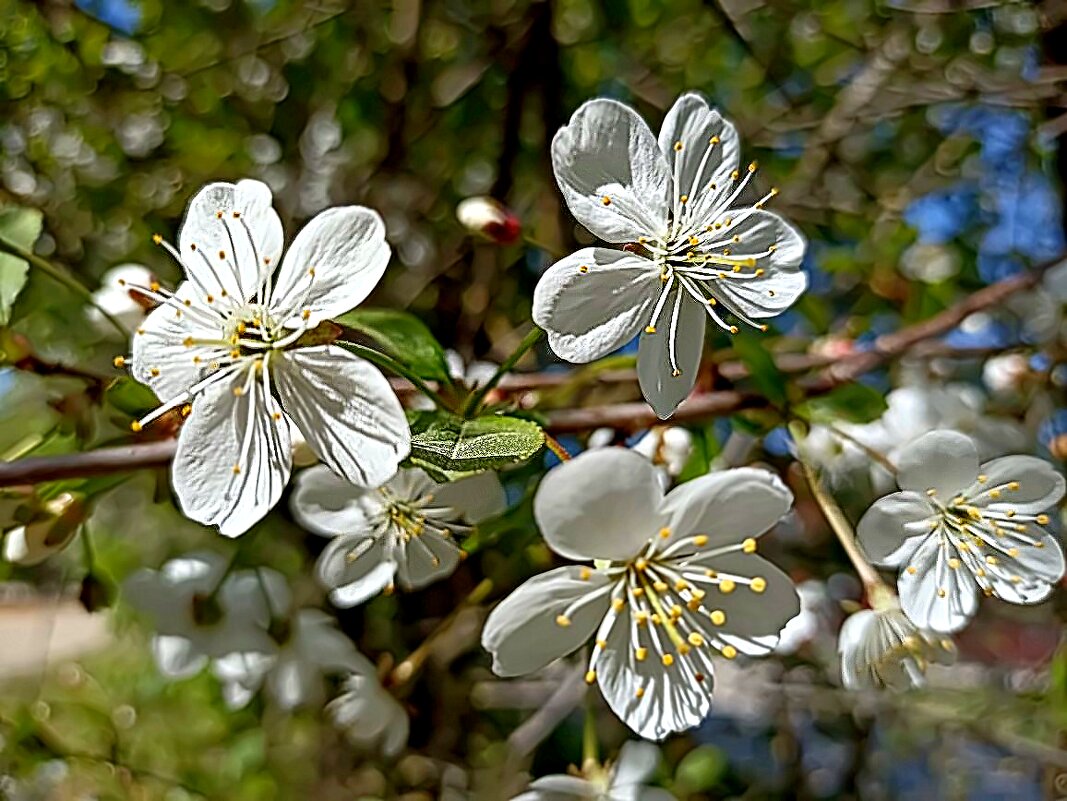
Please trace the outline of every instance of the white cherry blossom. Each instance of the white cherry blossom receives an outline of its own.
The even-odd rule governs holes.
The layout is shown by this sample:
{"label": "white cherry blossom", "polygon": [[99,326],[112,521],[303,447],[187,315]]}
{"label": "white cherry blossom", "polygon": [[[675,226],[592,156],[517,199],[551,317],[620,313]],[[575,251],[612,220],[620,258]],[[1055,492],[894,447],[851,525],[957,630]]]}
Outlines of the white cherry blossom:
{"label": "white cherry blossom", "polygon": [[615,762],[604,766],[595,765],[585,770],[581,776],[559,774],[542,777],[531,782],[527,791],[513,798],[512,801],[570,801],[577,799],[592,801],[671,801],[676,797],[664,789],[643,786],[655,770],[661,758],[659,748],[649,742],[629,741],[623,745]]}
{"label": "white cherry blossom", "polygon": [[598,99],[583,104],[554,138],[551,149],[555,174],[566,203],[577,220],[599,238],[610,243],[627,244],[627,250],[587,247],[557,262],[544,273],[534,293],[533,320],[548,332],[550,346],[561,358],[581,364],[600,358],[640,334],[638,370],[642,393],[661,418],[669,417],[693,387],[702,351],[706,318],[729,333],[739,330],[730,318],[765,331],[759,320],[775,316],[793,304],[808,285],[800,267],[806,243],[795,227],[762,207],[777,191],[773,189],[753,205],[737,205],[757,167],[740,165],[740,143],[735,128],[696,93],[683,94],[666,115],[658,139],[632,108],[612,100]]}
{"label": "white cherry blossom", "polygon": [[91,294],[95,305],[87,307],[87,316],[94,327],[103,333],[113,332],[110,321],[105,317],[101,310],[105,311],[120,322],[129,333],[133,333],[147,315],[149,307],[147,299],[140,296],[131,286],[149,286],[154,279],[151,272],[141,264],[127,263],[115,267],[107,271],[101,279],[101,286]]}
{"label": "white cherry blossom", "polygon": [[797,594],[787,575],[756,554],[757,539],[789,511],[793,496],[777,477],[763,469],[741,468],[714,473],[686,482],[665,496],[650,461],[624,448],[590,450],[548,472],[535,496],[534,514],[547,543],[559,556],[582,562],[534,576],[500,603],[488,617],[482,640],[498,675],[508,677],[531,673],[593,640],[586,681],[598,683],[611,709],[640,736],[657,740],[701,723],[712,707],[713,656],[764,655],[775,646],[779,632],[800,609]]}
{"label": "white cherry blossom", "polygon": [[848,617],[841,628],[838,648],[841,661],[841,674],[843,686],[853,690],[887,688],[894,690],[902,690],[923,686],[928,665],[934,663],[947,665],[955,662],[956,650],[951,640],[944,635],[917,627],[894,603],[881,608],[861,610]]}
{"label": "white cherry blossom", "polygon": [[383,275],[390,253],[380,216],[364,207],[333,208],[319,214],[300,232],[282,259],[282,228],[267,185],[247,179],[236,184],[208,184],[191,201],[179,233],[178,249],[156,238],[182,266],[186,280],[172,293],[154,284],[136,289],[161,304],[133,335],[132,374],[152,388],[164,403],[133,426],[136,431],[169,410],[183,408],[191,415],[182,428],[172,470],[174,488],[185,515],[233,537],[246,532],[277,502],[291,472],[290,421],[298,428],[313,451],[339,475],[365,486],[374,486],[392,475],[410,448],[410,435],[400,403],[378,368],[333,344],[302,345],[301,336],[316,325],[361,303]]}
{"label": "white cherry blossom", "polygon": [[1047,512],[1064,497],[1065,479],[1048,463],[1033,456],[1004,456],[980,465],[977,447],[971,439],[955,431],[933,431],[913,442],[899,454],[897,480],[901,491],[881,498],[865,513],[857,528],[857,536],[874,563],[901,569],[898,580],[901,608],[917,626],[944,633],[960,630],[977,611],[979,594],[992,595],[1011,603],[1034,604],[1044,600],[1065,572],[1064,554],[1058,540],[1042,528],[1051,521]]}
{"label": "white cherry blossom", "polygon": [[330,601],[341,607],[355,606],[395,584],[406,590],[417,589],[452,574],[463,555],[455,538],[470,531],[471,526],[506,509],[505,493],[496,474],[488,472],[440,485],[419,469],[403,469],[379,488],[354,487],[320,465],[299,474],[291,502],[294,516],[301,525],[318,534],[334,537],[319,558],[316,569],[320,582],[330,590]]}
{"label": "white cherry blossom", "polygon": [[350,676],[344,683],[344,692],[326,706],[326,712],[334,726],[344,732],[346,740],[354,747],[363,751],[378,751],[387,757],[394,757],[405,747],[409,736],[410,721],[407,713],[401,704],[383,688],[374,673],[359,672]]}
{"label": "white cherry blossom", "polygon": [[226,575],[227,565],[222,556],[209,552],[193,552],[165,563],[160,570],[141,569],[129,577],[123,585],[124,597],[131,605],[152,617],[155,629],[152,644],[153,655],[161,673],[170,678],[184,678],[198,673],[211,658],[220,658],[233,653],[272,654],[276,648],[266,631],[271,616],[260,582],[250,571]]}

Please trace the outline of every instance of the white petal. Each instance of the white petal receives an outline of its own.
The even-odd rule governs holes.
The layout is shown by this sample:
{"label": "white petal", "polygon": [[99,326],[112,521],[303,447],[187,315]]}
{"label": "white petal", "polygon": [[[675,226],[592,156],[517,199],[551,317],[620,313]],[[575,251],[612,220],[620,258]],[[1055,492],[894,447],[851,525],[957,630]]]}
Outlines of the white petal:
{"label": "white petal", "polygon": [[[699,725],[711,711],[713,680],[712,668],[706,649],[695,649],[684,657],[678,656],[670,667],[663,665],[660,653],[644,639],[641,644],[648,648],[647,658],[640,660],[636,658],[636,645],[630,637],[634,626],[627,608],[607,635],[607,648],[600,652],[596,664],[597,681],[608,704],[619,718],[641,737],[652,740],[661,740],[670,735]],[[701,665],[698,681],[693,665]]]}
{"label": "white petal", "polygon": [[916,569],[914,573],[907,569],[902,570],[898,578],[898,589],[902,611],[919,627],[945,633],[957,631],[964,627],[975,614],[978,606],[978,588],[970,571],[961,567],[953,569],[948,566],[948,559],[955,556],[955,550],[942,543],[940,533],[928,535],[908,560],[908,565]]}
{"label": "white petal", "polygon": [[973,484],[979,471],[978,453],[974,442],[964,435],[954,431],[931,431],[905,446],[897,459],[897,482],[901,489],[924,493],[932,489],[939,500],[946,504],[962,490]]}
{"label": "white petal", "polygon": [[[708,105],[703,97],[695,93],[687,93],[678,98],[664,119],[658,138],[660,149],[666,154],[676,179],[674,195],[688,195],[688,211],[691,218],[701,219],[716,209],[733,188],[731,173],[738,168],[740,159],[740,142],[734,126]],[[710,140],[714,137],[719,140],[714,143]],[[676,149],[679,142],[682,149]]]}
{"label": "white petal", "polygon": [[315,217],[302,229],[286,253],[271,299],[271,309],[282,318],[288,327],[313,327],[321,321],[351,310],[367,297],[382,277],[390,258],[390,248],[385,239],[385,227],[378,213],[361,206],[330,208]]}
{"label": "white petal", "polygon": [[667,519],[660,511],[662,493],[653,465],[644,457],[622,448],[605,448],[585,452],[551,470],[542,481],[534,500],[534,516],[548,545],[558,554],[576,560],[606,559],[622,561],[635,557],[644,545],[657,535]]}
{"label": "white petal", "polygon": [[295,616],[297,648],[303,657],[327,673],[351,673],[369,676],[376,675],[376,668],[366,657],[357,650],[352,640],[337,628],[335,618],[318,609],[301,609]]}
{"label": "white petal", "polygon": [[319,458],[341,476],[360,486],[377,486],[395,474],[400,462],[410,451],[410,432],[401,406],[388,381],[376,367],[336,346],[328,345],[300,349],[288,352],[274,364],[275,385],[283,408],[293,419]]}
{"label": "white petal", "polygon": [[498,476],[493,472],[486,472],[473,476],[437,486],[432,492],[434,497],[433,505],[450,507],[458,513],[458,519],[462,519],[471,524],[475,524],[501,513],[507,508],[506,494]]}
{"label": "white petal", "polygon": [[321,700],[324,693],[322,677],[315,666],[296,658],[288,658],[280,661],[266,677],[266,690],[282,710],[289,710]]}
{"label": "white petal", "polygon": [[535,289],[532,314],[534,322],[547,331],[552,350],[562,358],[575,363],[585,363],[601,357],[624,345],[648,324],[660,285],[658,268],[650,260],[624,252],[602,248],[585,248],[553,264],[542,276]]}
{"label": "white petal", "polygon": [[[238,536],[253,526],[277,503],[290,475],[291,461],[289,429],[273,398],[265,393],[261,381],[253,374],[253,380],[245,381],[245,371],[215,384],[197,396],[192,413],[183,426],[172,468],[172,482],[183,512],[188,517],[206,525],[216,525],[225,536]],[[238,389],[244,392],[238,397],[233,393]]]}
{"label": "white petal", "polygon": [[207,663],[207,657],[195,650],[189,640],[179,636],[157,635],[153,637],[151,645],[154,659],[160,672],[169,679],[182,679],[190,677],[200,672]]}
{"label": "white petal", "polygon": [[374,529],[377,517],[383,512],[382,496],[376,489],[357,487],[339,476],[324,465],[316,465],[298,473],[290,503],[294,517],[299,524],[310,531],[325,536],[368,534]]}
{"label": "white petal", "polygon": [[[482,633],[482,645],[493,656],[493,670],[498,676],[508,677],[528,674],[577,649],[591,637],[601,622],[609,606],[611,580],[602,573],[577,566],[569,566],[552,570],[529,579],[495,607],[488,617]],[[569,625],[560,625],[557,620],[573,603],[587,600],[568,615]]]}
{"label": "white petal", "polygon": [[79,526],[66,525],[60,519],[50,519],[9,530],[4,540],[3,554],[5,559],[9,562],[26,566],[31,566],[39,564],[51,556],[63,550],[73,539],[79,530]]}
{"label": "white petal", "polygon": [[247,300],[255,294],[267,272],[277,265],[282,250],[283,230],[277,214],[273,209],[271,192],[265,184],[252,180],[242,180],[236,184],[216,183],[205,185],[190,201],[179,235],[179,249],[188,275],[206,291],[217,296],[224,291],[232,297]]}
{"label": "white petal", "polygon": [[659,748],[647,742],[630,740],[623,744],[619,752],[612,779],[612,788],[627,785],[634,785],[642,783],[652,776],[661,760],[661,756]]}
{"label": "white petal", "polygon": [[807,288],[807,276],[800,269],[806,246],[805,240],[796,228],[774,213],[762,210],[738,213],[737,221],[727,228],[707,235],[719,241],[731,236],[740,236],[740,241],[730,245],[732,258],[754,258],[756,267],[764,271],[759,278],[731,278],[730,268],[723,268],[727,277],[711,281],[712,291],[725,307],[752,318],[765,318],[777,315],[792,305]]}
{"label": "white petal", "polygon": [[339,536],[332,540],[321,554],[316,564],[317,577],[323,586],[331,590],[330,599],[334,605],[345,608],[357,605],[376,595],[393,582],[397,567],[393,555],[392,549],[386,548],[381,538],[365,536]]}
{"label": "white petal", "polygon": [[868,557],[875,563],[890,567],[897,567],[908,559],[921,542],[916,537],[928,534],[936,511],[924,494],[906,491],[888,495],[875,502],[867,511],[857,525],[856,534]]}
{"label": "white petal", "polygon": [[[676,325],[671,314],[676,299],[673,292],[660,316],[654,333],[642,332],[640,336],[637,367],[639,382],[643,396],[661,419],[667,419],[689,394],[695,383],[703,350],[706,311],[679,287],[673,291],[681,295],[679,314]],[[670,356],[670,344],[673,336],[676,357],[672,363]],[[680,372],[675,376],[675,364]]]}
{"label": "white petal", "polygon": [[461,560],[461,550],[455,542],[429,530],[425,530],[418,536],[414,537],[403,546],[402,555],[398,559],[397,579],[404,589],[418,589],[453,573]]}
{"label": "white petal", "polygon": [[597,99],[583,104],[553,139],[551,150],[555,175],[568,206],[577,220],[602,240],[615,243],[634,242],[641,236],[660,235],[666,231],[671,180],[670,169],[651,131],[643,120],[630,108],[613,100]]}
{"label": "white petal", "polygon": [[1042,459],[1024,455],[1012,455],[992,460],[982,465],[979,471],[987,477],[982,484],[976,482],[963,493],[975,506],[987,507],[992,511],[1009,511],[1024,514],[1035,514],[1049,509],[1063,497],[1065,488],[1065,478],[1050,464]]}
{"label": "white petal", "polygon": [[710,473],[683,483],[666,496],[663,511],[670,516],[671,537],[667,545],[679,538],[702,533],[709,538],[709,547],[740,542],[748,537],[758,537],[774,526],[792,508],[793,494],[774,473],[754,468],[735,468],[728,470]]}
{"label": "white petal", "polygon": [[1040,547],[1021,544],[1009,550],[1010,542],[997,543],[1000,547],[994,552],[997,562],[994,566],[987,564],[985,569],[995,595],[1006,602],[1020,604],[1035,604],[1047,599],[1065,572],[1064,554],[1060,543],[1033,523],[1028,523],[1025,535],[1040,543]]}

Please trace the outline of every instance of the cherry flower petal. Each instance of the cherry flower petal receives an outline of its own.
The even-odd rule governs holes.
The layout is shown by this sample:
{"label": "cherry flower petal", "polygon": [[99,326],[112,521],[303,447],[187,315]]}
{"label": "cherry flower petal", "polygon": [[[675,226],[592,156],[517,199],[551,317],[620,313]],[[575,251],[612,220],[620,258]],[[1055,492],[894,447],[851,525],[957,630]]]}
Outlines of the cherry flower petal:
{"label": "cherry flower petal", "polygon": [[300,472],[297,476],[290,503],[294,517],[301,526],[314,533],[326,536],[333,536],[364,531],[373,528],[373,518],[382,509],[381,496],[375,489],[356,486],[342,478],[324,465],[316,465]]}
{"label": "cherry flower petal", "polygon": [[448,507],[455,510],[464,521],[475,524],[502,513],[507,507],[506,493],[496,473],[488,471],[449,483],[434,486],[430,491],[433,497],[432,505]]}
{"label": "cherry flower petal", "polygon": [[774,526],[791,508],[794,496],[777,475],[765,470],[754,468],[736,468],[715,472],[687,481],[667,494],[662,511],[670,517],[671,542],[695,534],[707,535],[709,548],[739,542],[748,537],[759,537]]}
{"label": "cherry flower petal", "polygon": [[975,482],[961,493],[974,505],[980,508],[987,508],[992,512],[1011,510],[1016,513],[1035,514],[1049,509],[1063,497],[1065,489],[1065,479],[1051,464],[1040,458],[1024,455],[1011,455],[992,460],[982,465],[979,472],[986,478],[982,483]]}
{"label": "cherry flower petal", "polygon": [[335,606],[346,608],[358,605],[381,592],[384,588],[393,583],[398,568],[391,553],[381,538],[368,535],[339,536],[330,542],[320,555],[316,565],[317,578],[322,585],[330,590],[330,600]]}
{"label": "cherry flower petal", "polygon": [[909,491],[889,494],[875,502],[867,511],[857,525],[856,534],[865,552],[874,563],[889,567],[897,567],[907,560],[919,545],[921,538],[929,533],[935,511],[925,495]]}
{"label": "cherry flower petal", "polygon": [[673,315],[674,298],[668,300],[653,333],[642,332],[639,341],[637,366],[639,382],[643,395],[661,420],[670,417],[681,402],[687,398],[695,383],[703,351],[706,311],[680,288],[676,289],[679,307],[676,321]]}
{"label": "cherry flower petal", "polygon": [[[493,655],[493,672],[502,677],[518,676],[533,672],[574,651],[590,638],[601,622],[609,606],[611,580],[604,574],[585,567],[567,566],[537,575],[525,582],[493,609],[486,622],[482,635],[482,646]],[[568,611],[564,624],[558,619]]]}
{"label": "cherry flower petal", "polygon": [[923,541],[908,560],[908,567],[901,572],[898,578],[898,589],[902,611],[920,628],[947,633],[961,630],[976,613],[978,605],[978,586],[970,570],[950,566],[954,553],[942,541],[941,534],[932,534]]}
{"label": "cherry flower petal", "polygon": [[707,101],[698,93],[688,93],[679,97],[664,118],[657,142],[673,169],[675,195],[688,195],[688,213],[695,218],[701,218],[712,212],[730,193],[733,187],[731,175],[738,168],[740,160],[740,141],[734,126],[708,105]]}
{"label": "cherry flower petal", "polygon": [[655,468],[647,459],[627,449],[605,448],[585,452],[550,471],[542,481],[534,501],[534,516],[549,547],[562,556],[577,560],[604,559],[626,561],[636,556],[647,542],[656,536],[668,519],[659,511],[662,495]]}
{"label": "cherry flower petal", "polygon": [[535,289],[532,314],[534,322],[548,332],[550,348],[560,357],[574,363],[585,363],[601,357],[624,345],[649,323],[659,284],[658,271],[652,261],[625,252],[601,248],[585,248],[553,264],[542,276]]}
{"label": "cherry flower petal", "polygon": [[326,345],[305,348],[283,353],[271,363],[276,389],[284,409],[291,416],[311,447],[324,463],[346,479],[361,486],[378,486],[395,473],[401,461],[410,451],[410,432],[401,406],[387,380],[376,367],[337,346]]}
{"label": "cherry flower petal", "polygon": [[199,395],[183,428],[172,467],[172,482],[183,512],[188,517],[206,525],[217,525],[222,534],[233,537],[243,534],[264,516],[278,501],[291,472],[291,447],[289,429],[274,399],[265,391],[254,369],[237,373],[230,379],[217,382]]}
{"label": "cherry flower petal", "polygon": [[426,530],[403,546],[403,559],[398,561],[397,580],[404,589],[419,589],[454,572],[462,557],[462,551],[455,542],[433,531]]}
{"label": "cherry flower petal", "polygon": [[173,680],[181,680],[195,675],[201,671],[207,663],[208,657],[197,650],[189,640],[179,636],[157,635],[152,638],[151,646],[154,660],[159,670],[164,676]]}
{"label": "cherry flower petal", "polygon": [[979,459],[977,449],[972,440],[964,435],[954,431],[933,431],[918,438],[903,449],[897,458],[897,482],[901,489],[922,493],[934,492],[934,497],[946,502],[973,483],[979,472]]}
{"label": "cherry flower petal", "polygon": [[1057,539],[1033,523],[1025,523],[1025,534],[1037,545],[1019,545],[1011,548],[1006,541],[993,552],[995,564],[986,563],[985,568],[993,594],[1005,602],[1028,605],[1039,603],[1047,598],[1064,575],[1065,565],[1062,547]]}
{"label": "cherry flower petal", "polygon": [[286,253],[271,298],[271,308],[279,312],[288,328],[313,327],[321,321],[351,310],[367,297],[381,279],[390,258],[390,248],[385,239],[385,226],[377,212],[361,206],[331,208],[320,213],[302,229]]}
{"label": "cherry flower petal", "polygon": [[256,180],[241,180],[237,184],[214,183],[204,186],[190,201],[179,234],[179,249],[187,275],[207,292],[219,296],[225,294],[242,301],[253,298],[266,275],[277,265],[283,247],[283,229],[279,218],[272,206],[272,197],[269,187]]}
{"label": "cherry flower petal", "polygon": [[612,243],[636,242],[640,236],[666,230],[671,171],[650,129],[637,113],[627,106],[612,100],[598,99],[583,104],[553,139],[551,150],[555,175],[568,206],[577,220],[599,238]]}

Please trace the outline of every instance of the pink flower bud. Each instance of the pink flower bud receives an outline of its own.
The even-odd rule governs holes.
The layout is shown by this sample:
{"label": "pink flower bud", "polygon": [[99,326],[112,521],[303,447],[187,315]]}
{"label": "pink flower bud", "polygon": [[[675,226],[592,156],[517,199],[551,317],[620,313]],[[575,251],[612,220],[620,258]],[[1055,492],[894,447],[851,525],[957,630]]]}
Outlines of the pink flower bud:
{"label": "pink flower bud", "polygon": [[521,232],[521,221],[509,209],[498,201],[488,196],[476,196],[462,200],[457,207],[456,214],[460,223],[473,233],[481,235],[501,245],[513,244],[518,238]]}

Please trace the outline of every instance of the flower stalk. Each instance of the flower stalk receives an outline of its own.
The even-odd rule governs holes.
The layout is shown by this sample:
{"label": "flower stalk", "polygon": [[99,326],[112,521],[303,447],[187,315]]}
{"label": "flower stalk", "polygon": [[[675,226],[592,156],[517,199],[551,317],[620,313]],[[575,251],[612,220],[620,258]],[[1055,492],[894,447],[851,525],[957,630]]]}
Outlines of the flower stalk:
{"label": "flower stalk", "polygon": [[469,396],[463,411],[464,417],[471,418],[479,412],[487,396],[499,383],[504,376],[510,373],[520,359],[543,337],[544,333],[542,329],[535,326],[523,339],[516,348],[485,383]]}

